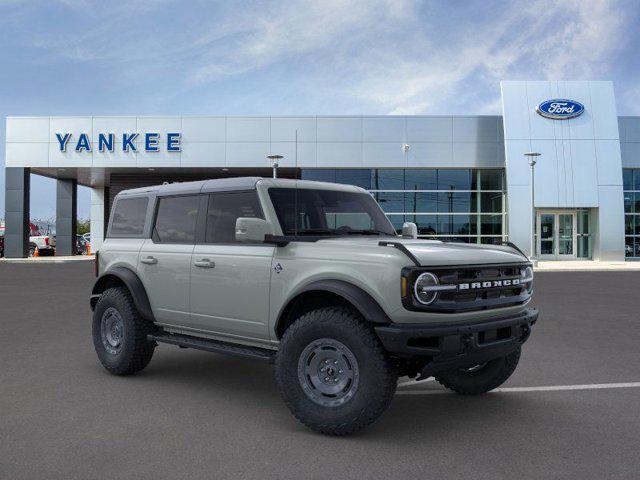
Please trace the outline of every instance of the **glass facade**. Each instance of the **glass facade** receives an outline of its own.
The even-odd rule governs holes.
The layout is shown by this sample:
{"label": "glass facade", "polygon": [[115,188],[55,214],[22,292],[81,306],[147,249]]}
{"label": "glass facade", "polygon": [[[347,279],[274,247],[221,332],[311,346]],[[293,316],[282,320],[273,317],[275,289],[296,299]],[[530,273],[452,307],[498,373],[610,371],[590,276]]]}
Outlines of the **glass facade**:
{"label": "glass facade", "polygon": [[380,204],[399,233],[404,222],[417,223],[419,237],[474,243],[491,243],[507,240],[504,177],[504,169],[301,169],[301,179],[357,185],[368,190]]}
{"label": "glass facade", "polygon": [[625,212],[625,258],[636,258],[640,259],[640,169],[623,169],[624,208]]}

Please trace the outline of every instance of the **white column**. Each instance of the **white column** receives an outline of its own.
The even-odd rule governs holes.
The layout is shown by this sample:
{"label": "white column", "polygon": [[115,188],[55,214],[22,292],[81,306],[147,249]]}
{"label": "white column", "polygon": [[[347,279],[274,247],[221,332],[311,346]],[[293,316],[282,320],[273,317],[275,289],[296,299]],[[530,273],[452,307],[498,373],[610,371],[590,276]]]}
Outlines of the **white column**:
{"label": "white column", "polygon": [[91,207],[90,218],[91,240],[91,253],[98,251],[101,247],[104,239],[104,204],[105,200],[104,189],[103,187],[91,188]]}

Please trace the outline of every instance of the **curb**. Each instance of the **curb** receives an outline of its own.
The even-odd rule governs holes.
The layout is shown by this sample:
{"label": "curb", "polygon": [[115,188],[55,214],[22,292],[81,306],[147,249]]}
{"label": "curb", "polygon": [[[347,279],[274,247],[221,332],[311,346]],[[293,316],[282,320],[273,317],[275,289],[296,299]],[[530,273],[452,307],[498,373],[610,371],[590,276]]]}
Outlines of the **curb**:
{"label": "curb", "polygon": [[53,264],[72,263],[86,261],[93,261],[95,257],[93,256],[80,255],[76,257],[42,257],[32,258],[34,257],[26,258],[0,258],[0,264]]}

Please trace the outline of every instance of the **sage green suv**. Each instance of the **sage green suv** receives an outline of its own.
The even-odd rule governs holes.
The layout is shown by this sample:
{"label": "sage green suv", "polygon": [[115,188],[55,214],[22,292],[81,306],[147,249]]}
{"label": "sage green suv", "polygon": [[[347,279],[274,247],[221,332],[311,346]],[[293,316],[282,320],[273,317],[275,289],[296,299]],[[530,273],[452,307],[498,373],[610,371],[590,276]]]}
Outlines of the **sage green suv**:
{"label": "sage green suv", "polygon": [[462,394],[480,394],[500,386],[513,372],[538,313],[528,306],[533,289],[533,271],[528,258],[512,245],[486,246],[417,239],[417,225],[407,222],[399,235],[371,195],[359,187],[317,182],[255,178],[231,178],[157,186],[123,191],[116,196],[104,244],[96,256],[96,281],[90,301],[93,312],[93,340],[100,362],[114,375],[128,375],[142,370],[148,364],[158,343],[223,353],[274,363],[276,381],[286,405],[301,422],[319,432],[337,436],[351,433],[375,421],[391,403],[399,375],[422,379],[433,377],[444,386]]}

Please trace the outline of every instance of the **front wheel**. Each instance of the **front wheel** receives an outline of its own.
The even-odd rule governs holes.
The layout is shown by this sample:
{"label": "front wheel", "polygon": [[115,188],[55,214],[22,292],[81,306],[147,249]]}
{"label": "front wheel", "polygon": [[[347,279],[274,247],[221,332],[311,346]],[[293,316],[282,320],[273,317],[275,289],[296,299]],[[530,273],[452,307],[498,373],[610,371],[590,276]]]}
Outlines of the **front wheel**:
{"label": "front wheel", "polygon": [[513,352],[506,356],[491,360],[485,363],[462,369],[445,372],[435,375],[435,379],[445,387],[463,395],[476,395],[485,393],[498,387],[504,383],[514,372],[518,364],[522,349],[518,348]]}
{"label": "front wheel", "polygon": [[127,375],[135,373],[145,368],[151,359],[155,348],[155,342],[147,340],[147,335],[154,332],[155,328],[153,324],[140,316],[129,291],[123,287],[110,288],[103,292],[95,307],[92,328],[94,347],[101,363],[110,372],[116,375]]}
{"label": "front wheel", "polygon": [[350,434],[374,422],[388,407],[395,392],[397,375],[373,330],[352,310],[331,307],[316,310],[303,315],[289,327],[282,338],[276,360],[276,381],[286,404],[298,420],[312,429],[327,435],[345,435]]}

